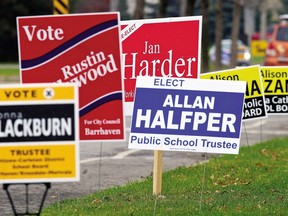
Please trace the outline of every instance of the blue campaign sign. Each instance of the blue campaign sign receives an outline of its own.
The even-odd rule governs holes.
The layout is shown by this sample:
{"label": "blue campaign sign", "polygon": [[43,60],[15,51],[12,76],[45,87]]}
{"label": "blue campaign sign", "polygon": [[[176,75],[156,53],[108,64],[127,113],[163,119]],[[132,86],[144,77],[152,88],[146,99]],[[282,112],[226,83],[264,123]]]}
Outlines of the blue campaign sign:
{"label": "blue campaign sign", "polygon": [[237,82],[218,80],[198,80],[155,77],[137,77],[136,91],[129,142],[129,148],[159,150],[187,151],[200,152],[237,154],[239,150],[240,137],[241,131],[243,103],[246,83],[241,81]]}

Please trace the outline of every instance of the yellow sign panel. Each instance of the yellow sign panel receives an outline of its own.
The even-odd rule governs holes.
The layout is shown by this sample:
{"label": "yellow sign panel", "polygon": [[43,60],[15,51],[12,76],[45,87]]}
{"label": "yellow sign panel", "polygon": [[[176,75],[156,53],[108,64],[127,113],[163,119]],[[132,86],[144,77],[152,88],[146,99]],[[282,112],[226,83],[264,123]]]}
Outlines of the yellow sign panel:
{"label": "yellow sign panel", "polygon": [[76,178],[76,165],[75,150],[76,152],[75,145],[41,145],[33,146],[35,145],[23,146],[10,146],[0,147],[0,179],[6,180],[13,179],[29,179],[29,181],[40,178],[44,181],[48,181],[49,182],[51,178]]}
{"label": "yellow sign panel", "polygon": [[28,85],[24,84],[20,86],[18,85],[14,87],[10,85],[11,86],[2,86],[0,89],[0,102],[3,101],[10,101],[8,102],[17,101],[27,101],[42,100],[46,101],[51,100],[73,100],[75,97],[75,93],[74,89],[69,86],[56,86],[59,84],[55,84],[55,85],[51,87],[51,86],[42,87],[38,85]]}
{"label": "yellow sign panel", "polygon": [[288,113],[288,68],[286,67],[268,67],[264,66],[266,67],[261,67],[261,72],[264,89],[265,98],[266,102],[267,110],[269,114],[283,114],[287,115]]}
{"label": "yellow sign panel", "polygon": [[79,181],[79,152],[78,99],[78,90],[75,83],[63,84],[56,84],[47,83],[43,84],[20,84],[4,85],[0,86],[0,183],[47,182],[72,181]]}
{"label": "yellow sign panel", "polygon": [[[246,89],[244,109],[243,120],[253,119],[255,118],[266,117],[267,115],[265,107],[264,92],[259,66],[255,65],[256,66],[245,67],[241,67],[233,69],[213,72],[203,74],[199,77],[202,79],[223,80],[240,81],[247,81]],[[229,103],[230,101],[226,101]]]}
{"label": "yellow sign panel", "polygon": [[251,52],[252,56],[257,57],[264,57],[265,55],[266,50],[267,46],[268,45],[266,40],[252,40],[251,43]]}
{"label": "yellow sign panel", "polygon": [[206,73],[201,75],[201,79],[223,80],[240,81],[247,81],[247,87],[246,91],[245,98],[250,98],[262,96],[264,95],[261,78],[259,66],[251,66],[249,67],[241,67],[233,69],[226,70],[208,73]]}
{"label": "yellow sign panel", "polygon": [[261,74],[262,76],[265,93],[265,95],[287,95],[288,93],[288,68],[286,67],[268,67],[264,66],[266,67],[261,67]]}

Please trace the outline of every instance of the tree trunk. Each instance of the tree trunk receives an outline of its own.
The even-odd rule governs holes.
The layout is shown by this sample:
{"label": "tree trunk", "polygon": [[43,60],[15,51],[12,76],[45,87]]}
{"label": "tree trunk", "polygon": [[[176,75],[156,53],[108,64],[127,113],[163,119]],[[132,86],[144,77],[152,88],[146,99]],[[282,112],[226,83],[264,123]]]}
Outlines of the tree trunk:
{"label": "tree trunk", "polygon": [[202,0],[201,3],[201,9],[203,18],[202,37],[202,55],[201,73],[204,73],[209,71],[209,63],[208,48],[209,44],[208,31],[208,16],[209,0]]}
{"label": "tree trunk", "polygon": [[110,11],[115,11],[119,10],[119,0],[110,0]]}
{"label": "tree trunk", "polygon": [[222,69],[221,53],[222,47],[221,41],[223,36],[223,15],[222,11],[223,5],[223,0],[218,0],[216,4],[216,24],[215,29],[216,27],[215,33],[216,55],[215,68],[218,70]]}
{"label": "tree trunk", "polygon": [[194,14],[194,8],[196,0],[187,0],[187,4],[185,12],[186,17],[187,16],[193,16]]}
{"label": "tree trunk", "polygon": [[159,18],[163,18],[166,17],[166,11],[168,3],[166,0],[160,0],[159,5],[158,16]]}
{"label": "tree trunk", "polygon": [[267,18],[267,8],[263,7],[263,9],[261,11],[261,17],[260,32],[260,38],[261,40],[265,40],[266,38],[266,34]]}
{"label": "tree trunk", "polygon": [[231,51],[230,66],[233,68],[237,66],[237,60],[238,48],[237,43],[239,36],[240,23],[241,9],[240,3],[238,1],[234,0],[233,7],[233,11],[232,18],[233,16],[232,27],[231,39],[232,39]]}
{"label": "tree trunk", "polygon": [[136,3],[136,5],[135,10],[133,15],[133,19],[143,19],[144,15],[144,10],[145,0],[137,0]]}

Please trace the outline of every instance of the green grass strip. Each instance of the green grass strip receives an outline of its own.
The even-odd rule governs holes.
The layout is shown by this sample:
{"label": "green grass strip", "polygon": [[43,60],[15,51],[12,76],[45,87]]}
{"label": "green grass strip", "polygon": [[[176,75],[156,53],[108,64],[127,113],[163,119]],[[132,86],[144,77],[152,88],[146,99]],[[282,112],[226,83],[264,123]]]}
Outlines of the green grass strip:
{"label": "green grass strip", "polygon": [[17,68],[0,68],[0,76],[19,76],[19,69]]}
{"label": "green grass strip", "polygon": [[[153,182],[152,177],[148,177],[142,180],[119,187],[115,187],[76,199],[68,199],[52,205],[44,209],[42,216],[52,215],[71,216],[76,215],[91,216],[99,215],[103,216],[120,215],[139,215],[143,216],[158,215],[165,216],[169,215],[173,216],[178,215],[205,215],[209,216],[226,215],[287,215],[288,199],[288,138],[280,138],[263,143],[241,148],[239,155],[226,155],[211,159],[208,163],[190,167],[180,167],[174,170],[163,173],[162,196],[152,196]],[[205,167],[205,174],[204,189],[202,192],[202,184],[204,165]]]}

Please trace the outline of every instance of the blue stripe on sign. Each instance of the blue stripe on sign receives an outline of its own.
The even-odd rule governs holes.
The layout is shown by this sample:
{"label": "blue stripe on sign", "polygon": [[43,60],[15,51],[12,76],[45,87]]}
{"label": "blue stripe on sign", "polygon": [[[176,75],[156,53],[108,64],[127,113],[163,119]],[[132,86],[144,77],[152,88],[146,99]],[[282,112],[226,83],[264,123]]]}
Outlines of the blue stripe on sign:
{"label": "blue stripe on sign", "polygon": [[114,20],[107,21],[99,24],[88,29],[71,39],[59,46],[47,53],[39,57],[33,59],[27,60],[22,60],[21,63],[21,68],[23,69],[27,69],[33,67],[35,67],[48,61],[54,58],[58,55],[66,51],[70,48],[80,43],[88,38],[100,33],[118,24],[118,20],[114,18]]}
{"label": "blue stripe on sign", "polygon": [[79,112],[80,117],[81,117],[93,110],[102,105],[108,102],[115,100],[122,100],[122,92],[115,92],[101,98],[94,101],[88,105],[81,109],[80,110],[80,114]]}

